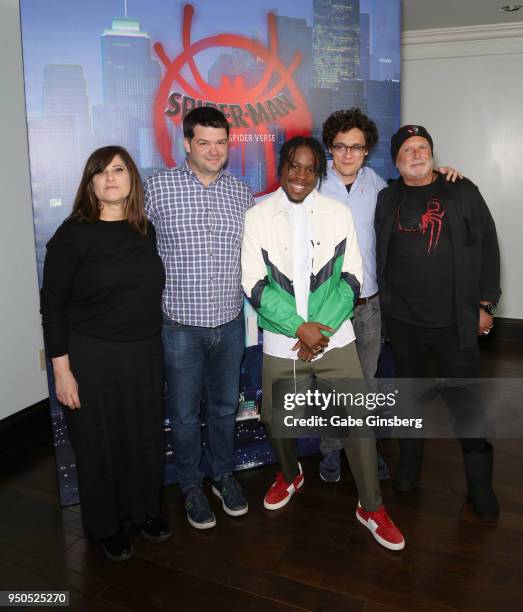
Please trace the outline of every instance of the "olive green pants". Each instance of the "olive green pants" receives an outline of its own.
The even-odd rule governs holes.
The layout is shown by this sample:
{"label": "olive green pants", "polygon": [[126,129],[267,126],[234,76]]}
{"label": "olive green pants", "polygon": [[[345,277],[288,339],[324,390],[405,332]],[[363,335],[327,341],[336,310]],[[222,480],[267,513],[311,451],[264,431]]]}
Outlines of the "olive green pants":
{"label": "olive green pants", "polygon": [[[295,439],[273,437],[271,429],[272,417],[272,389],[273,379],[295,379],[300,392],[304,392],[303,385],[313,377],[325,379],[364,378],[354,342],[343,347],[330,350],[320,359],[311,362],[295,361],[271,356],[263,354],[262,405],[261,420],[265,427],[287,483],[291,483],[299,472],[296,443]],[[367,511],[376,511],[381,504],[381,497],[377,466],[376,444],[371,427],[365,436],[350,436],[342,440],[347,457],[356,485],[362,507]],[[361,417],[366,409],[354,408],[354,417]]]}

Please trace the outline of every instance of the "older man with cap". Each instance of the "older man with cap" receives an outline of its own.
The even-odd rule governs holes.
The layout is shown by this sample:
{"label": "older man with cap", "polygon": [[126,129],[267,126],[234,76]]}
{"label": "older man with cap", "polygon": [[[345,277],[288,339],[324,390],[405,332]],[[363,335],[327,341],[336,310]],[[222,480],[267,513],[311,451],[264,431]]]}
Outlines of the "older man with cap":
{"label": "older man with cap", "polygon": [[[498,244],[494,222],[487,206],[477,187],[467,179],[454,183],[445,182],[434,170],[432,137],[422,125],[407,125],[400,128],[391,138],[391,154],[401,177],[379,193],[375,219],[377,243],[377,269],[381,306],[386,334],[390,340],[398,378],[421,378],[427,375],[427,354],[435,353],[438,369],[437,375],[442,377],[476,378],[479,374],[479,355],[478,335],[488,334],[493,327],[493,318],[500,295],[500,265]],[[492,486],[493,448],[485,439],[461,437],[469,499],[476,514],[483,520],[494,521],[500,511]],[[392,483],[398,491],[410,491],[418,486],[423,454],[423,439],[400,439],[400,461]],[[457,423],[466,411],[475,410],[470,398],[452,391],[443,395]]]}

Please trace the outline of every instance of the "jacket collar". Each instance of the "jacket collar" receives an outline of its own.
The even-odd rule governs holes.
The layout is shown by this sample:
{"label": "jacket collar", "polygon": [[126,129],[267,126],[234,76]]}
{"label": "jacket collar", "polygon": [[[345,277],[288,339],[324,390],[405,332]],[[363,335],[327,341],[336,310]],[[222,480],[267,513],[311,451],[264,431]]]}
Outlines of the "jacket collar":
{"label": "jacket collar", "polygon": [[[280,215],[288,216],[288,205],[286,205],[288,202],[285,193],[280,186],[273,194],[269,196],[268,200],[276,202],[272,214],[274,218]],[[312,196],[310,203],[310,210],[313,211],[317,209],[321,209],[321,205],[322,204],[318,205],[318,192],[315,188],[308,197]]]}

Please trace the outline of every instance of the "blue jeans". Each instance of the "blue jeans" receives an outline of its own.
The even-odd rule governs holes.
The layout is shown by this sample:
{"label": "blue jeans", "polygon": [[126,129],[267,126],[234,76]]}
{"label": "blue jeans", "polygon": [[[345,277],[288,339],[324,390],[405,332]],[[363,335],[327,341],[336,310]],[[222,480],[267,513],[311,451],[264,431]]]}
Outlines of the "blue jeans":
{"label": "blue jeans", "polygon": [[206,409],[205,413],[207,453],[213,479],[217,479],[233,473],[233,454],[236,412],[238,407],[240,367],[245,345],[244,316],[242,311],[239,316],[226,324],[213,328],[182,325],[164,317],[162,336],[164,349],[165,375],[168,387],[170,407],[174,416],[173,433],[175,466],[179,484],[184,493],[190,486],[202,486],[203,474],[200,468],[202,448],[200,410],[202,396],[206,397]]}

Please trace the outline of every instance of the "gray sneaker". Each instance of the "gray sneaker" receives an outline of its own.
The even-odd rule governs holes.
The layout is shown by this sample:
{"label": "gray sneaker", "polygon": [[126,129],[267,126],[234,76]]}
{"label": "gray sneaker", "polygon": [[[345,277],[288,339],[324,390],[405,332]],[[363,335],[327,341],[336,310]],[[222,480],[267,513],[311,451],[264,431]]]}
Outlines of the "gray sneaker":
{"label": "gray sneaker", "polygon": [[231,516],[240,516],[246,514],[248,511],[248,504],[244,496],[239,484],[231,474],[213,482],[212,492],[221,499],[223,510]]}
{"label": "gray sneaker", "polygon": [[390,472],[389,468],[387,464],[381,455],[378,452],[378,471],[379,479],[382,480],[386,480],[390,478]]}
{"label": "gray sneaker", "polygon": [[340,450],[332,450],[327,453],[321,461],[319,465],[320,478],[325,482],[334,483],[339,481],[341,477],[341,469]]}
{"label": "gray sneaker", "polygon": [[194,527],[198,529],[208,529],[214,527],[216,524],[216,519],[214,514],[210,508],[209,502],[201,487],[197,486],[192,486],[186,492],[186,497],[185,506],[188,522]]}

